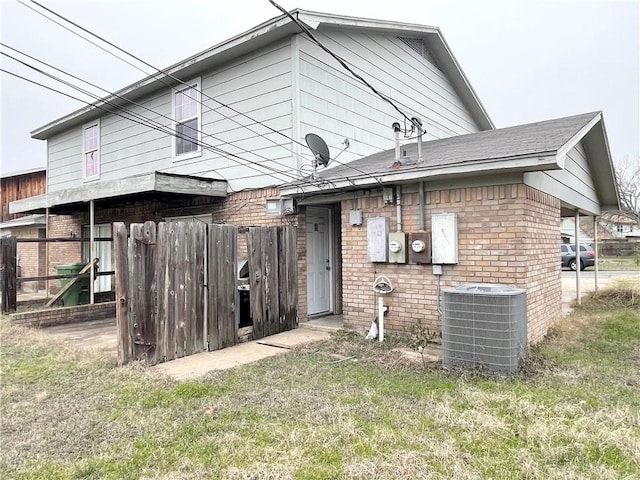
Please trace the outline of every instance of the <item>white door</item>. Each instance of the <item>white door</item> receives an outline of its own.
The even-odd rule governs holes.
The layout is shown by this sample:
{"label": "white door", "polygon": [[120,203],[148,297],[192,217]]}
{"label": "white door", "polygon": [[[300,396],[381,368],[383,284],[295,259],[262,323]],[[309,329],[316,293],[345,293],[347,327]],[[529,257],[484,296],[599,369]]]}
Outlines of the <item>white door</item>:
{"label": "white door", "polygon": [[308,315],[331,313],[331,291],[332,267],[330,241],[330,210],[326,208],[308,207],[306,211],[307,257],[307,291]]}

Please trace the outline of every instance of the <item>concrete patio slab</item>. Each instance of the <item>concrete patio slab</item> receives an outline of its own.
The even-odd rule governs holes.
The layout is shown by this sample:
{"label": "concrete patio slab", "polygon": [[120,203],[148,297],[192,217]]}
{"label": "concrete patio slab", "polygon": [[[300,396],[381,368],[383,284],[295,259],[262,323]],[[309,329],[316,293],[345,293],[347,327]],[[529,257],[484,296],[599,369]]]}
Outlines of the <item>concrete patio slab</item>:
{"label": "concrete patio slab", "polygon": [[113,352],[114,356],[117,348],[116,325],[115,318],[110,319],[96,320],[91,321],[46,327],[42,329],[43,332],[56,338],[72,343],[80,348],[92,350],[108,350]]}
{"label": "concrete patio slab", "polygon": [[286,353],[292,348],[306,343],[328,339],[330,333],[318,331],[303,331],[295,329],[258,340],[240,344],[212,352],[205,352],[174,360],[151,367],[155,371],[177,380],[185,380],[199,377],[213,371],[229,370],[238,366],[256,362],[265,358]]}

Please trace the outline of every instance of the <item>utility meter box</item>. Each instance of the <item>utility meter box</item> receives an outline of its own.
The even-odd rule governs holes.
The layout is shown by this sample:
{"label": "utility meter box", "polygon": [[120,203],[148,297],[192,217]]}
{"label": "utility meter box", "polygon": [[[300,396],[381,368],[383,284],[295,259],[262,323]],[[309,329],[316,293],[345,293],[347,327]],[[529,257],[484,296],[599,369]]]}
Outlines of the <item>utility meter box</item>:
{"label": "utility meter box", "polygon": [[406,243],[407,235],[403,232],[393,232],[389,234],[389,242],[388,246],[389,250],[389,263],[407,263],[407,247]]}
{"label": "utility meter box", "polygon": [[458,264],[458,244],[457,215],[454,213],[433,214],[431,219],[432,235],[432,262],[435,264]]}
{"label": "utility meter box", "polygon": [[410,262],[418,264],[431,264],[431,237],[429,232],[417,232],[409,234],[409,244],[408,249]]}
{"label": "utility meter box", "polygon": [[367,239],[367,246],[368,260],[371,262],[387,262],[388,258],[388,241],[389,219],[385,217],[375,217],[366,219]]}

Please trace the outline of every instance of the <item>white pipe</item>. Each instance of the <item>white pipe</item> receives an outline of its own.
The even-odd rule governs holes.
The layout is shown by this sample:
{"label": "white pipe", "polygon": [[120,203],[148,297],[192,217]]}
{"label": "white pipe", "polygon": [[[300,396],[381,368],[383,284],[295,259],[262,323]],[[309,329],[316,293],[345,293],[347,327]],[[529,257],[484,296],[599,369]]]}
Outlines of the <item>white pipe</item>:
{"label": "white pipe", "polygon": [[[48,206],[45,211],[45,237],[48,238],[50,237],[50,209]],[[44,261],[45,265],[45,275],[49,276],[49,242],[45,242],[45,257]],[[45,279],[45,297],[49,299],[50,283],[49,279]]]}
{"label": "white pipe", "polygon": [[95,210],[94,201],[90,199],[90,257],[89,261],[91,262],[90,273],[90,279],[89,283],[90,287],[90,304],[94,304],[95,298],[95,265],[93,261],[95,257],[96,253],[95,248],[95,237],[94,233],[95,217]]}
{"label": "white pipe", "polygon": [[399,137],[400,133],[399,128],[398,130],[394,129],[394,133],[393,133],[395,144],[395,161],[399,161],[400,159],[400,141]]}
{"label": "white pipe", "polygon": [[396,197],[397,223],[397,227],[396,231],[401,233],[402,229],[402,219],[401,196],[401,187],[399,184],[396,188]]}
{"label": "white pipe", "polygon": [[422,137],[423,133],[422,124],[419,118],[414,118],[412,119],[417,130],[417,162],[422,162]]}
{"label": "white pipe", "polygon": [[576,262],[576,304],[581,305],[580,275],[581,255],[580,249],[579,228],[580,216],[578,210],[576,210],[574,219],[575,225],[575,240]]}
{"label": "white pipe", "polygon": [[599,265],[598,267],[599,259],[598,233],[598,216],[593,216],[594,228],[594,245],[595,265],[594,288],[597,293],[599,286]]}
{"label": "white pipe", "polygon": [[424,194],[425,196],[424,187],[424,183],[422,180],[419,184],[419,228],[421,231],[425,231],[425,201]]}
{"label": "white pipe", "polygon": [[384,339],[384,306],[383,297],[379,295],[378,300],[378,326],[379,342],[382,342]]}

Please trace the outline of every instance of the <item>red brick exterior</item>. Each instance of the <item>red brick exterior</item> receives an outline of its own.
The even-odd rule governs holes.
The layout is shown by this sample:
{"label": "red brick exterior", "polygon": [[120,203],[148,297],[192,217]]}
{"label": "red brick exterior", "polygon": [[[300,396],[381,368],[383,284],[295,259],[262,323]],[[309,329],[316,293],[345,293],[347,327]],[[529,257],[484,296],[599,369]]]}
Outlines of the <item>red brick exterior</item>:
{"label": "red brick exterior", "polygon": [[[441,289],[467,283],[501,283],[526,289],[528,294],[529,340],[533,343],[539,341],[561,314],[560,294],[561,290],[560,266],[558,258],[558,234],[560,210],[559,200],[523,185],[466,188],[428,192],[426,196],[426,226],[429,231],[431,215],[445,212],[458,214],[459,264],[443,266]],[[417,322],[438,333],[441,324],[438,312],[437,279],[430,265],[369,263],[367,257],[366,218],[384,216],[390,219],[391,231],[395,231],[396,205],[385,206],[381,196],[358,199],[355,208],[363,210],[363,226],[349,225],[348,211],[354,208],[353,200],[344,201],[342,206],[343,308],[345,326],[363,332],[368,329],[376,313],[376,296],[372,289],[373,280],[380,274],[388,275],[396,290],[384,299],[390,310],[385,320],[386,330],[408,334]],[[409,233],[419,231],[419,210],[417,193],[402,195],[403,231]]]}
{"label": "red brick exterior", "polygon": [[[21,278],[41,276],[45,275],[45,243],[17,243],[17,253],[18,277]],[[42,225],[32,225],[13,228],[11,233],[19,238],[42,238],[45,234],[45,230]],[[19,281],[19,290],[25,292],[35,292],[44,288],[44,282],[34,282],[36,281],[22,282]]]}
{"label": "red brick exterior", "polygon": [[[429,231],[431,214],[447,212],[458,214],[459,264],[442,267],[441,288],[476,282],[502,283],[526,289],[528,297],[529,341],[537,343],[561,315],[561,282],[558,256],[560,205],[556,198],[521,184],[465,188],[428,192],[426,196],[426,224]],[[366,218],[383,216],[390,219],[391,231],[395,231],[396,205],[385,206],[381,195],[346,200],[333,205],[336,249],[335,267],[338,273],[335,310],[344,314],[345,327],[363,332],[369,328],[376,311],[376,296],[372,290],[372,283],[377,275],[386,274],[397,289],[384,300],[390,308],[385,327],[394,332],[407,334],[418,321],[434,332],[439,332],[441,323],[438,312],[437,281],[430,265],[369,263],[367,256]],[[267,216],[266,200],[280,197],[277,187],[233,193],[223,200],[203,198],[170,202],[149,202],[119,207],[96,210],[96,223],[160,221],[168,217],[213,213],[213,221],[243,226],[272,226],[290,224],[297,226],[298,241],[299,315],[301,321],[306,320],[307,302],[306,279],[306,244],[304,206],[294,216]],[[402,196],[403,231],[409,233],[419,231],[418,193],[409,193]],[[81,235],[81,225],[88,223],[88,215],[69,217],[54,217],[51,223],[51,236]],[[53,244],[50,252],[52,265],[80,261],[80,244]],[[364,222],[362,226],[350,226],[349,210],[362,209]],[[239,253],[246,253],[246,240],[241,233],[239,240]]]}

